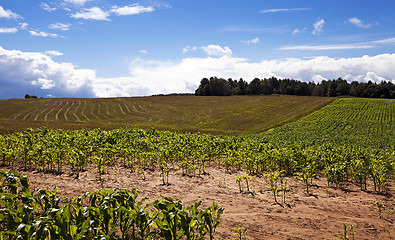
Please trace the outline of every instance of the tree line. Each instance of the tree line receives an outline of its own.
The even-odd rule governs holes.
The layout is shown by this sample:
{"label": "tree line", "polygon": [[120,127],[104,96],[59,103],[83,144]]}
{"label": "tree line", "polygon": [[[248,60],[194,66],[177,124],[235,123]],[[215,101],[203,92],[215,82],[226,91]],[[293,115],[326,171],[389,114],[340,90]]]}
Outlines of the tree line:
{"label": "tree line", "polygon": [[308,82],[303,82],[298,80],[288,79],[278,79],[274,77],[261,79],[257,78],[254,79],[249,83],[241,78],[238,80],[234,80],[230,78],[227,80],[222,78],[210,77],[210,79],[206,78],[202,79],[198,88],[195,92],[195,96],[220,96],[243,95],[262,95],[279,94],[290,95],[313,96],[325,96],[329,97],[344,96],[349,96],[371,98],[388,98],[395,99],[395,85],[390,82],[383,81],[378,84],[370,81],[366,83],[362,83],[355,81],[350,83],[341,78],[330,80],[322,80],[321,83]]}

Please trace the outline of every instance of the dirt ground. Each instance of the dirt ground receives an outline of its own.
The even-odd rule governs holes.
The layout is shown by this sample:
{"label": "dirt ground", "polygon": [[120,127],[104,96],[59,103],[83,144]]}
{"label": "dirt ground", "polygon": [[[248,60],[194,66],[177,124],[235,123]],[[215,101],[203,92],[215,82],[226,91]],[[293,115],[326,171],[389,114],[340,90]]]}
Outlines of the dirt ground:
{"label": "dirt ground", "polygon": [[[137,188],[140,197],[148,197],[150,202],[163,197],[170,197],[183,202],[184,206],[188,206],[199,200],[203,201],[202,207],[209,207],[214,201],[226,209],[221,218],[221,223],[217,231],[217,237],[225,239],[235,239],[233,227],[243,227],[247,230],[246,235],[248,239],[331,239],[343,236],[343,227],[345,223],[350,234],[350,226],[353,225],[355,233],[355,239],[386,239],[395,238],[395,214],[389,216],[385,210],[380,219],[375,201],[379,201],[389,207],[391,203],[395,204],[394,197],[395,189],[392,181],[387,194],[381,194],[371,191],[361,191],[359,187],[351,184],[338,189],[328,186],[324,177],[315,179],[310,190],[311,194],[307,196],[305,186],[294,177],[286,178],[291,189],[286,198],[286,204],[282,204],[282,198],[277,198],[282,205],[275,204],[273,196],[267,185],[267,181],[265,177],[254,176],[251,181],[251,193],[240,193],[236,180],[237,176],[246,175],[246,172],[238,172],[228,173],[223,169],[211,166],[206,169],[207,174],[199,176],[183,176],[181,170],[175,170],[170,173],[169,185],[163,185],[159,170],[152,171],[145,170],[145,181],[142,174],[122,167],[107,168],[102,182],[97,181],[98,177],[93,167],[77,175],[67,170],[61,175],[17,169],[20,174],[29,176],[31,188],[44,188],[51,190],[55,187],[59,187],[59,194],[70,197],[83,194],[91,190],[98,190],[102,188]],[[372,190],[373,186],[369,185],[367,190]],[[245,189],[246,184],[242,181],[242,185]]]}

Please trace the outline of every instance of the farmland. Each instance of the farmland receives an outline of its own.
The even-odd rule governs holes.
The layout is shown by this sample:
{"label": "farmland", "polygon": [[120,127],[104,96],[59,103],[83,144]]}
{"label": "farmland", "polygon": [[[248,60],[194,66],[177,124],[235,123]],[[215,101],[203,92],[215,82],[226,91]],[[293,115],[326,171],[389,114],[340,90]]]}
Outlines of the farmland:
{"label": "farmland", "polygon": [[[32,177],[32,185],[36,187],[60,187],[59,191],[64,195],[82,194],[86,191],[126,186],[132,184],[145,194],[158,200],[164,194],[182,200],[190,205],[201,198],[206,201],[204,207],[208,207],[214,201],[225,207],[223,222],[225,226],[217,229],[221,237],[229,238],[231,228],[246,227],[249,236],[255,239],[314,238],[330,238],[342,235],[344,223],[348,230],[352,224],[355,228],[357,238],[384,239],[393,228],[393,196],[394,192],[393,184],[395,161],[395,137],[394,100],[359,99],[340,99],[299,120],[260,134],[232,136],[218,136],[200,133],[180,133],[168,131],[133,129],[97,130],[53,130],[47,129],[29,130],[1,136],[1,160],[5,169],[16,168]],[[44,123],[55,110],[41,111],[37,115],[25,113],[32,122],[44,115]],[[378,216],[375,200],[387,207],[388,215]],[[60,175],[53,175],[54,183],[45,172]],[[22,115],[7,114],[17,120]],[[230,98],[237,103],[241,98]],[[283,110],[281,115],[286,115],[287,111]],[[309,106],[309,111],[317,106]],[[212,98],[218,101],[223,98]],[[289,116],[281,119],[293,118]]]}
{"label": "farmland", "polygon": [[152,97],[118,98],[96,99],[18,99],[0,100],[0,133],[8,133],[23,130],[28,127],[37,128],[44,126],[55,129],[61,128],[66,129],[98,128],[110,130],[122,127],[165,130],[185,132],[203,132],[207,133],[233,135],[257,133],[294,121],[332,102],[335,98],[286,96],[263,96],[207,97],[181,96],[156,96]]}

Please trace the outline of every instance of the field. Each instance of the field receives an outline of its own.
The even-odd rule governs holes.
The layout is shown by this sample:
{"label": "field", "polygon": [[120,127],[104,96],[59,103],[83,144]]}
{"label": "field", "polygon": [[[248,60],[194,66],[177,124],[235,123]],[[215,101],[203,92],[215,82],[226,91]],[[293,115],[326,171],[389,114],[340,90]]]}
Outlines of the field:
{"label": "field", "polygon": [[18,99],[0,100],[0,133],[8,133],[23,130],[28,127],[37,128],[44,126],[51,128],[77,129],[88,128],[115,129],[121,127],[166,130],[185,132],[203,132],[207,133],[233,135],[257,133],[294,121],[332,102],[335,98],[286,96],[262,96],[206,97],[184,96],[155,96],[152,97],[118,98],[96,99]]}
{"label": "field", "polygon": [[[184,202],[185,206],[190,206],[199,200],[203,200],[201,210],[209,208],[214,201],[225,208],[215,238],[231,239],[237,237],[237,228],[241,233],[246,229],[247,239],[330,239],[337,237],[344,239],[344,225],[350,238],[361,239],[390,239],[395,229],[393,223],[395,214],[394,201],[395,135],[394,100],[352,99],[339,99],[302,119],[263,133],[249,135],[221,136],[198,133],[181,133],[166,131],[133,129],[99,130],[51,130],[47,129],[31,130],[0,136],[2,169],[18,168],[18,172],[29,175],[31,188],[48,188],[59,187],[59,194],[69,197],[81,195],[90,190],[126,188],[130,191],[136,186],[140,197],[149,197],[151,201],[168,196]],[[158,215],[161,221],[151,228],[159,232],[164,221],[163,212]],[[45,204],[47,212],[60,212],[59,207]],[[40,193],[37,198],[45,199],[55,193]],[[196,229],[198,217],[187,226]],[[113,206],[110,214],[119,217],[117,208]],[[48,219],[48,230],[57,215]],[[186,223],[181,212],[177,215],[182,223]],[[271,96],[266,99],[273,103],[272,98],[280,98],[284,96]],[[180,226],[179,233],[184,234],[188,231]],[[120,225],[113,225],[116,230],[122,232]],[[107,225],[101,225],[101,230],[105,230]],[[88,232],[97,230],[81,228]],[[75,226],[82,231],[76,220]],[[18,224],[20,230],[26,229]]]}

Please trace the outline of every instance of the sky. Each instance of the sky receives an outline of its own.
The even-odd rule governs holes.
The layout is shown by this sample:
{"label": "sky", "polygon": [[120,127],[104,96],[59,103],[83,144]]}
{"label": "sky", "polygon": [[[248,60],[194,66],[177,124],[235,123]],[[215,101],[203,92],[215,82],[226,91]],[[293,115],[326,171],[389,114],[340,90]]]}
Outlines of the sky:
{"label": "sky", "polygon": [[395,1],[385,0],[302,0],[150,0],[144,1],[116,0],[0,0],[0,99],[22,98],[27,94],[43,97],[122,97],[177,93],[193,93],[203,78],[215,77],[238,79],[242,78],[248,82],[255,78],[289,78],[307,82],[342,78],[348,81],[373,82],[389,81],[395,84]]}

